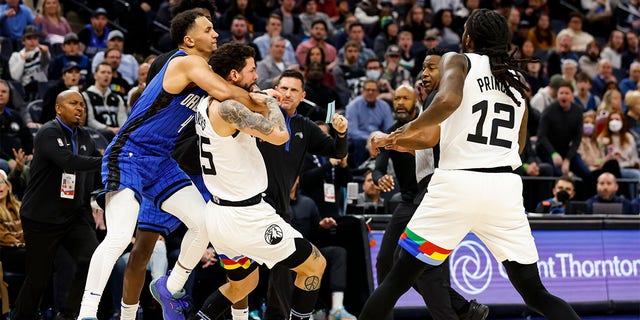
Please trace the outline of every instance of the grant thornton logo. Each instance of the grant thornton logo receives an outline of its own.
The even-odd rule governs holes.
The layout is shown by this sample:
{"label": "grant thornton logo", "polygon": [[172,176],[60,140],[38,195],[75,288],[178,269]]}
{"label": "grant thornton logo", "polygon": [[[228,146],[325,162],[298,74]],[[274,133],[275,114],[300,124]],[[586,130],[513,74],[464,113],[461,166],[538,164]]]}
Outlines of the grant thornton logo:
{"label": "grant thornton logo", "polygon": [[452,262],[451,269],[452,279],[457,286],[467,294],[479,294],[486,290],[491,281],[492,273],[492,256],[482,244],[472,240],[466,240],[461,242],[451,255],[450,261]]}

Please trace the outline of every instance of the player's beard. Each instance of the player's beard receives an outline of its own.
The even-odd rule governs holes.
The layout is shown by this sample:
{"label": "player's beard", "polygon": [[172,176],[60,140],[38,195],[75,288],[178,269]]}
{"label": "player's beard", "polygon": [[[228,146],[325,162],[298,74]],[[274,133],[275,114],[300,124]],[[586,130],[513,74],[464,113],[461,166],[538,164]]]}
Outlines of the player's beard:
{"label": "player's beard", "polygon": [[244,89],[248,92],[252,92],[255,85],[256,87],[257,85],[257,83],[256,82],[252,82],[248,84],[236,84],[239,86]]}

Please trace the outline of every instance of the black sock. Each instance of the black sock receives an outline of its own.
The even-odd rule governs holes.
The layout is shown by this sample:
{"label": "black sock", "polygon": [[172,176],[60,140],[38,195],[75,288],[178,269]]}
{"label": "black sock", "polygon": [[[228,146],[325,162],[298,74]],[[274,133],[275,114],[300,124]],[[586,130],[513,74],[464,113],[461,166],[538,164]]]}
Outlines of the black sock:
{"label": "black sock", "polygon": [[206,320],[213,320],[224,314],[231,306],[232,302],[228,299],[218,289],[210,295],[205,301],[202,307],[198,313],[199,317]]}
{"label": "black sock", "polygon": [[521,295],[527,306],[551,320],[565,320],[574,319],[579,320],[579,317],[568,303],[548,292],[541,281],[536,263],[526,265],[511,261],[502,261],[510,280],[514,287]]}
{"label": "black sock", "polygon": [[384,280],[376,289],[366,302],[358,318],[363,320],[376,319],[383,319],[390,315],[396,302],[415,282],[418,277],[426,269],[427,265],[423,262],[414,257],[403,249],[401,249],[399,257],[394,264],[390,272]]}
{"label": "black sock", "polygon": [[319,291],[320,290],[309,291],[303,290],[295,286],[292,296],[291,311],[290,319],[293,320],[309,319],[312,313],[315,306]]}

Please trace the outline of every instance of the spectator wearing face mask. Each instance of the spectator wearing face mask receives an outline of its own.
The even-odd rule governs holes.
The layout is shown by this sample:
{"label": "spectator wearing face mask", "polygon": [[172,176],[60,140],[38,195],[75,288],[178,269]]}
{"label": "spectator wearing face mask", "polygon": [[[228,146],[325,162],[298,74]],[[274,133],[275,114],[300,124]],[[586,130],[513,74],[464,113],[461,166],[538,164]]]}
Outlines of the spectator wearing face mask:
{"label": "spectator wearing face mask", "polygon": [[563,176],[557,179],[552,190],[553,197],[539,202],[536,208],[536,212],[542,213],[559,214],[565,214],[568,202],[574,197],[575,193],[575,186],[574,182],[569,176]]}
{"label": "spectator wearing face mask", "polygon": [[634,137],[628,130],[623,120],[623,115],[621,111],[614,110],[609,114],[607,124],[598,137],[598,142],[605,147],[605,151],[607,155],[611,155],[619,162],[621,173],[622,178],[640,180],[640,161]]}

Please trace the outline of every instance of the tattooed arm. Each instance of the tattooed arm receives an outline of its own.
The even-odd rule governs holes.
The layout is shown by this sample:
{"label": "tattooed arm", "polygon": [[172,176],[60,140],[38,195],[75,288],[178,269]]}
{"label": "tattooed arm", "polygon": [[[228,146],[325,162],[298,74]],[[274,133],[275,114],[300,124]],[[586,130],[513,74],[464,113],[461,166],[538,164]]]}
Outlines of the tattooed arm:
{"label": "tattooed arm", "polygon": [[258,113],[254,113],[242,104],[235,100],[227,100],[221,103],[218,109],[218,113],[221,119],[229,124],[236,129],[240,131],[254,136],[275,145],[279,145],[283,144],[289,140],[289,135],[284,118],[275,98],[267,96],[265,100],[268,107],[268,116],[266,117]]}

